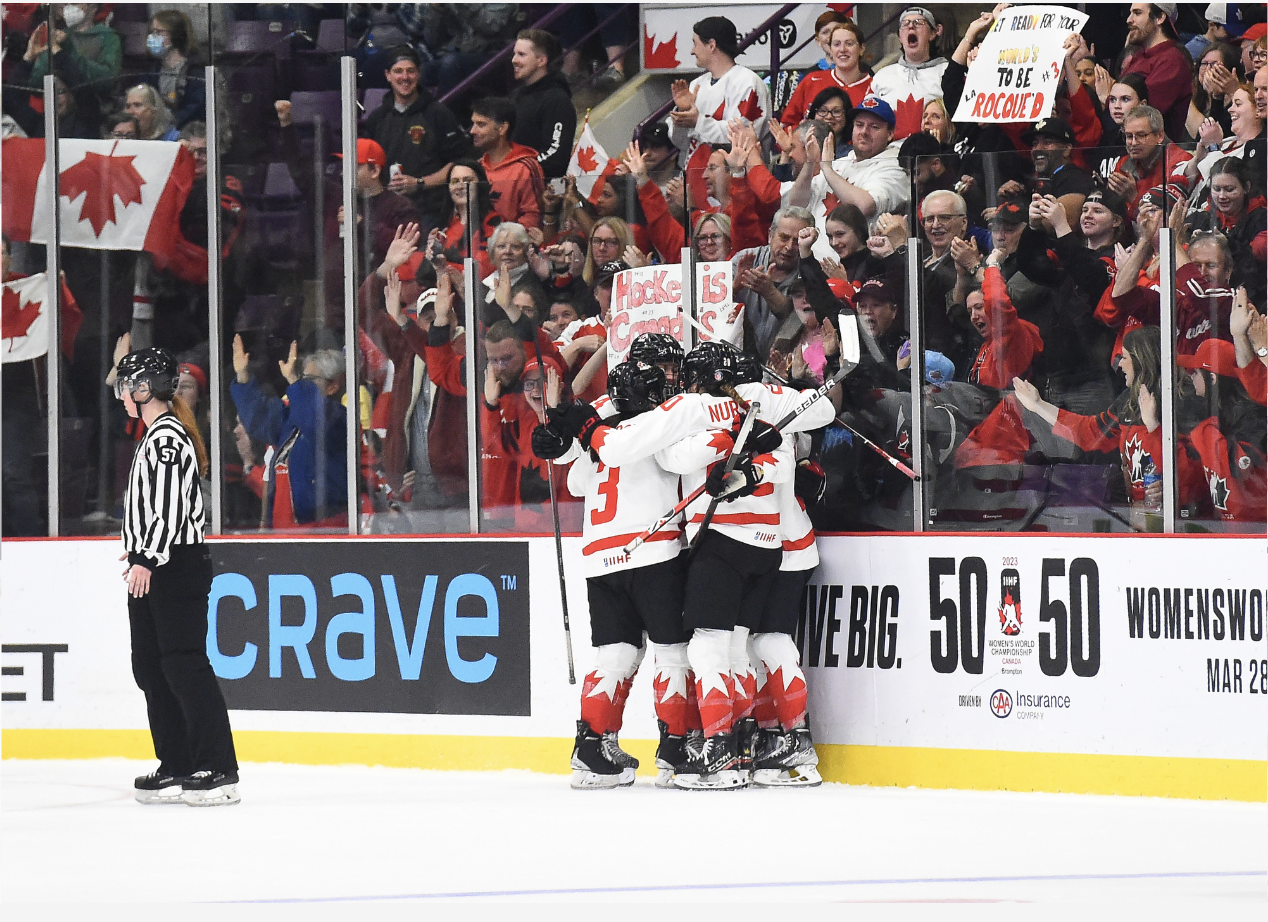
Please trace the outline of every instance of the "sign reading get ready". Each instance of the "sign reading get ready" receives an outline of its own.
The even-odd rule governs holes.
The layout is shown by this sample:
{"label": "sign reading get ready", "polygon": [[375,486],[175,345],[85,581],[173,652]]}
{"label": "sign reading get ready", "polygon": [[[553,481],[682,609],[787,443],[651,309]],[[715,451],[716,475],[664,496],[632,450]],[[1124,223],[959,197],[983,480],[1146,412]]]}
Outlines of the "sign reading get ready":
{"label": "sign reading get ready", "polygon": [[963,94],[954,116],[955,121],[987,123],[1036,122],[1051,114],[1065,56],[1063,45],[1068,36],[1082,29],[1088,18],[1086,14],[1064,7],[1036,6],[1011,7],[998,16],[979,48],[978,55],[969,68]]}

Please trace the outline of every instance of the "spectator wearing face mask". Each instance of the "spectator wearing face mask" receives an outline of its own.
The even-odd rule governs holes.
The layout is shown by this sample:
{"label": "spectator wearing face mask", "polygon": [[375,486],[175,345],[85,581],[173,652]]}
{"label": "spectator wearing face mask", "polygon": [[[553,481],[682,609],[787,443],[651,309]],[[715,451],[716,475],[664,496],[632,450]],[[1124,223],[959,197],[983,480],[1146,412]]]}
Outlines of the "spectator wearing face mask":
{"label": "spectator wearing face mask", "polygon": [[147,37],[147,51],[156,61],[156,69],[145,77],[145,82],[156,88],[171,111],[175,125],[179,130],[191,121],[204,119],[206,111],[205,82],[196,64],[196,50],[191,22],[185,14],[177,10],[164,10],[155,14],[150,21],[150,31]]}

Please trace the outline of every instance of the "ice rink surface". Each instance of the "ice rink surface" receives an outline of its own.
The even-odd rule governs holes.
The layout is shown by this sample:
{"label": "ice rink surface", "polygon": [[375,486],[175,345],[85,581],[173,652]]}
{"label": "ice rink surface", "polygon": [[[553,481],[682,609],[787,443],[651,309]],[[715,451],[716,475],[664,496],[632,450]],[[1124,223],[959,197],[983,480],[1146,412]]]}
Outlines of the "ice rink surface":
{"label": "ice rink surface", "polygon": [[1102,906],[1145,903],[1224,905],[1264,903],[1268,889],[1268,808],[1263,804],[1070,795],[933,791],[829,784],[810,790],[707,792],[660,791],[642,777],[631,790],[573,793],[565,776],[254,764],[242,766],[241,805],[226,808],[144,807],[133,802],[131,780],[154,764],[123,761],[2,761],[0,875],[4,903],[237,903],[223,909],[254,918],[250,903],[311,910],[307,917],[365,919],[379,908],[412,906],[416,919],[425,905],[443,902],[688,902],[734,902],[895,904],[1080,903]]}

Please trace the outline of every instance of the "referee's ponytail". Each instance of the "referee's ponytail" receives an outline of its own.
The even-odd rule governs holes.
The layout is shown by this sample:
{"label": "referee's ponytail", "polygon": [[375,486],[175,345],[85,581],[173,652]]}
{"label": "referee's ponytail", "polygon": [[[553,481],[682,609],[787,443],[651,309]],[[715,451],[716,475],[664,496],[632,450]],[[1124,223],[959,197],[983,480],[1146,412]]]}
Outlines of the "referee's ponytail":
{"label": "referee's ponytail", "polygon": [[209,476],[209,457],[194,416],[187,403],[179,396],[174,395],[171,399],[171,406],[173,411],[178,418],[193,443],[198,463],[200,477],[205,478]]}

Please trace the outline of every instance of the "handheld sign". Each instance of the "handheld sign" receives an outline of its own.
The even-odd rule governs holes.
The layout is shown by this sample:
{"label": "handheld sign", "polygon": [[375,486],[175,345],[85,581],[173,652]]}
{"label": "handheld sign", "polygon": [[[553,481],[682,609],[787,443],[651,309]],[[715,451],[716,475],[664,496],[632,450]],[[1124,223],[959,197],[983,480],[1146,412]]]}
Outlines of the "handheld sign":
{"label": "handheld sign", "polygon": [[1014,6],[1001,13],[989,30],[967,75],[963,93],[952,120],[958,122],[996,123],[1035,122],[1051,115],[1065,56],[1063,44],[1068,36],[1081,30],[1088,18],[1086,14],[1066,7],[1044,6]]}
{"label": "handheld sign", "polygon": [[613,280],[612,301],[608,334],[608,370],[612,369],[625,360],[630,346],[640,334],[652,332],[668,333],[681,343],[685,343],[682,316],[681,265],[658,265],[631,269],[617,273]]}
{"label": "handheld sign", "polygon": [[728,259],[723,261],[697,263],[695,284],[699,341],[724,341],[741,348],[743,344],[743,304],[734,303],[733,265]]}

